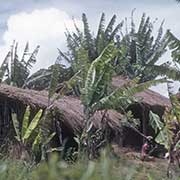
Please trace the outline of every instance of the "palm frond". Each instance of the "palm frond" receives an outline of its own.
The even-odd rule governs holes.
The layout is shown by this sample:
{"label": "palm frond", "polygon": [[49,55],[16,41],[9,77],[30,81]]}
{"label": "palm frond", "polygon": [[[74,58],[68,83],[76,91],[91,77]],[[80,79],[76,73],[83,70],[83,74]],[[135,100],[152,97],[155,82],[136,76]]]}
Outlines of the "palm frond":
{"label": "palm frond", "polygon": [[146,64],[151,65],[155,64],[159,59],[167,50],[168,49],[166,49],[169,43],[169,41],[167,37],[167,32],[162,39],[161,42],[160,46],[156,48],[156,49],[153,53],[151,57],[147,60]]}
{"label": "palm frond", "polygon": [[70,53],[70,56],[74,59],[76,55],[76,50],[78,46],[79,48],[79,44],[75,41],[74,40],[74,39],[71,34],[70,34],[68,30],[66,31],[68,32],[65,32],[66,39],[67,45],[67,47]]}
{"label": "palm frond", "polygon": [[176,62],[180,63],[180,40],[176,37],[169,31],[167,31],[167,35],[169,39],[169,48],[171,51],[171,56],[173,61]]}
{"label": "palm frond", "polygon": [[64,53],[58,48],[59,55],[62,57],[63,57],[63,59],[67,61],[69,63],[71,63],[71,59]]}
{"label": "palm frond", "polygon": [[36,114],[32,121],[30,122],[29,126],[28,126],[26,131],[23,137],[22,138],[23,144],[26,140],[27,142],[27,140],[32,134],[36,128],[39,123],[40,120],[42,115],[43,110],[41,108]]}
{"label": "palm frond", "polygon": [[21,61],[23,63],[25,63],[25,56],[29,54],[29,43],[27,42],[25,46],[25,47]]}
{"label": "palm frond", "polygon": [[159,79],[147,81],[139,84],[137,84],[133,87],[127,88],[126,93],[127,94],[130,96],[132,96],[137,93],[141,92],[149,88],[149,87],[157,85],[162,83],[166,83],[168,82],[166,78],[161,78],[163,79]]}
{"label": "palm frond", "polygon": [[105,85],[108,85],[110,80],[111,80],[112,73],[111,68],[112,70],[111,64],[110,62],[112,61],[116,54],[116,50],[114,46],[114,44],[109,44],[103,51],[99,57],[95,60],[92,63],[88,71],[87,76],[85,81],[85,85],[84,92],[83,101],[84,105],[88,107],[92,105],[95,99],[96,101],[101,98],[105,94],[107,86]]}
{"label": "palm frond", "polygon": [[169,130],[168,124],[165,124],[161,121],[159,116],[151,111],[150,110],[149,117],[149,122],[150,126],[154,129],[156,134],[155,141],[160,144],[162,144],[168,149],[169,144],[167,143],[169,143],[169,139],[172,133]]}
{"label": "palm frond", "polygon": [[173,91],[173,86],[172,88],[171,83],[167,83],[167,87],[170,101],[172,106],[172,113],[176,118],[176,119],[178,122],[180,126],[180,102],[177,97],[178,96],[174,94]]}
{"label": "palm frond", "polygon": [[10,53],[9,51],[5,58],[3,62],[0,67],[0,82],[2,82],[2,81],[5,76],[7,72],[8,70],[9,72],[9,70],[8,66],[11,55],[11,51]]}
{"label": "palm frond", "polygon": [[26,109],[26,111],[25,111],[22,123],[21,133],[21,137],[23,137],[24,136],[27,129],[29,125],[29,122],[30,118],[29,120],[30,114],[30,106],[27,106]]}
{"label": "palm frond", "polygon": [[86,48],[81,47],[77,52],[77,57],[72,64],[73,71],[76,72],[80,72],[80,74],[82,81],[82,85],[84,88],[85,78],[86,78],[88,69],[90,65],[88,54],[88,50],[84,49]]}
{"label": "palm frond", "polygon": [[151,65],[153,66],[149,66],[147,67],[151,69],[151,73],[156,73],[158,75],[165,76],[169,78],[170,79],[176,80],[180,80],[180,71],[175,68],[163,65],[157,66],[159,65]]}
{"label": "palm frond", "polygon": [[56,65],[56,63],[53,65],[51,78],[50,83],[48,94],[48,100],[49,102],[48,105],[50,102],[51,97],[55,94],[58,83],[58,79],[60,74],[58,65]]}
{"label": "palm frond", "polygon": [[26,79],[25,84],[24,82],[23,88],[26,88],[24,87],[31,89],[42,90],[46,88],[48,88],[52,73],[52,71],[50,70],[45,69],[41,69],[39,70]]}
{"label": "palm frond", "polygon": [[135,29],[135,25],[133,16],[134,14],[135,9],[133,9],[131,13],[131,32],[129,32],[133,35],[134,35],[136,30]]}
{"label": "palm frond", "polygon": [[165,79],[158,79],[160,80],[155,80],[149,81],[142,83],[139,84],[129,83],[119,88],[114,91],[109,95],[101,99],[97,102],[93,104],[92,109],[97,110],[106,109],[125,109],[131,104],[135,102],[138,102],[139,99],[133,96],[135,95],[135,94],[143,91],[147,89],[152,86],[157,85],[157,84],[167,82],[167,80]]}
{"label": "palm frond", "polygon": [[104,28],[105,24],[104,26],[105,22],[105,15],[106,14],[102,13],[101,18],[99,24],[98,30],[96,38],[96,48],[99,55],[102,51],[103,48],[104,50]]}
{"label": "palm frond", "polygon": [[164,22],[163,20],[158,30],[158,34],[156,38],[152,49],[155,50],[159,47],[161,46],[161,39],[163,35],[163,26]]}
{"label": "palm frond", "polygon": [[19,120],[18,122],[17,115],[14,113],[12,113],[12,120],[14,129],[16,134],[15,138],[19,141],[21,140],[20,127]]}
{"label": "palm frond", "polygon": [[78,27],[76,23],[74,17],[73,19],[73,23],[79,38],[83,39],[81,38],[83,38],[83,33],[81,31]]}
{"label": "palm frond", "polygon": [[115,36],[116,34],[117,36],[117,34],[122,27],[123,27],[124,21],[123,21],[117,25],[114,29],[110,35],[109,40],[109,42],[113,40],[114,40]]}
{"label": "palm frond", "polygon": [[106,36],[108,40],[113,30],[114,25],[116,21],[116,17],[117,19],[116,15],[113,15],[113,16],[110,21],[106,28],[105,32],[105,36]]}
{"label": "palm frond", "polygon": [[88,21],[85,13],[82,14],[82,19],[84,27],[84,32],[85,42],[86,40],[85,44],[87,47],[88,49],[92,44],[93,46],[93,40],[89,27]]}
{"label": "palm frond", "polygon": [[145,23],[146,14],[144,12],[141,18],[140,25],[139,26],[138,33],[139,35],[142,31]]}
{"label": "palm frond", "polygon": [[36,57],[39,51],[40,47],[39,44],[34,50],[29,58],[26,63],[26,66],[25,66],[27,70],[31,69],[34,63],[35,65],[36,61]]}

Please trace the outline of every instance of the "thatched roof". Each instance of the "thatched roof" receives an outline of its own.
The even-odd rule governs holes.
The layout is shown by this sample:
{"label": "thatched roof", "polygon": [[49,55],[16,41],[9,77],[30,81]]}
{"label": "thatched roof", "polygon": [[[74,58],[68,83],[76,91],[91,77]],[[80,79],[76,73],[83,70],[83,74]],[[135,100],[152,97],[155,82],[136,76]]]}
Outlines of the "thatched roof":
{"label": "thatched roof", "polygon": [[[10,101],[16,101],[20,103],[25,105],[29,105],[33,107],[45,109],[48,105],[48,93],[45,91],[39,91],[23,89],[18,88],[6,85],[1,83],[0,88],[0,101],[4,101],[2,100],[7,99]],[[58,100],[53,104],[53,108],[55,108],[59,109],[60,116],[66,126],[75,132],[79,132],[82,127],[83,122],[84,118],[83,111],[83,107],[79,99],[75,97],[67,96],[64,97]],[[113,110],[109,110],[108,113],[108,125],[114,129],[118,129],[119,127],[119,121],[122,117],[123,116],[119,113]],[[94,115],[93,120],[94,124],[96,127],[100,126],[102,117],[103,116],[102,112],[98,112]]]}
{"label": "thatched roof", "polygon": [[[157,105],[165,107],[166,106],[170,107],[171,105],[169,99],[164,96],[163,96],[156,92],[149,89],[147,90],[146,90],[142,92],[136,94],[135,96],[137,97],[141,97],[143,98],[143,102],[149,105],[153,106]],[[113,78],[112,85],[117,88],[123,86],[125,84],[129,81],[127,78],[121,76],[117,76]]]}
{"label": "thatched roof", "polygon": [[[45,109],[48,105],[48,95],[47,91],[39,91],[24,89],[22,89],[2,84],[1,83],[0,88],[0,102],[1,102],[5,99],[11,101],[18,102],[19,104],[30,105],[33,107]],[[66,126],[75,132],[79,132],[82,128],[84,126],[82,126],[84,118],[83,107],[80,100],[76,97],[69,96],[65,96],[58,100],[53,104],[53,108],[57,108],[59,111],[60,116]],[[163,106],[170,106],[170,103],[168,99],[155,92],[150,90],[146,90],[146,91],[136,94],[136,96],[139,96],[143,98],[143,102],[150,105],[150,106],[157,105],[165,107]],[[122,119],[122,115],[119,113],[113,110],[108,110],[108,125],[114,129],[118,129],[119,127],[119,120]],[[121,87],[123,84],[127,83],[128,80],[119,76],[113,78],[113,83],[112,81],[113,86],[117,87]],[[94,115],[93,120],[95,126],[100,126],[103,114],[102,112],[98,112]]]}

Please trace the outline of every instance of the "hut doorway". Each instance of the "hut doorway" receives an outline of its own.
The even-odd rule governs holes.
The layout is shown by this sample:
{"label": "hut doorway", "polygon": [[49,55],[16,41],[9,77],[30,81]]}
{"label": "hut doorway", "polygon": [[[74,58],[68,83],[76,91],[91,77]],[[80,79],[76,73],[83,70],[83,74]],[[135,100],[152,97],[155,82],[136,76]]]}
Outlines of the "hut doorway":
{"label": "hut doorway", "polygon": [[[137,103],[130,105],[127,110],[132,112],[133,116],[135,119],[139,119],[140,123],[138,130],[146,136],[152,136],[153,138],[155,137],[155,133],[153,129],[149,124],[149,112],[151,111],[157,114],[161,118],[162,118],[165,108],[161,106],[156,105],[152,106],[145,103]],[[136,132],[136,131],[129,127],[125,127],[123,131],[124,137],[123,146],[126,147],[132,147],[138,150],[141,148],[145,140],[141,135]]]}

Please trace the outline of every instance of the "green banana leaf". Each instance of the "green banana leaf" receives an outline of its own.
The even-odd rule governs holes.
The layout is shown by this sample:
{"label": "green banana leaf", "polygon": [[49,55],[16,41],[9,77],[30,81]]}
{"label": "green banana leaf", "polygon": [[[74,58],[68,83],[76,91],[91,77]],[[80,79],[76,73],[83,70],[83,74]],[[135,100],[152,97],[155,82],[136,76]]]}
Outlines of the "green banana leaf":
{"label": "green banana leaf", "polygon": [[29,123],[30,110],[30,106],[27,106],[24,116],[22,124],[21,137],[24,137],[26,131],[28,127]]}
{"label": "green banana leaf", "polygon": [[21,140],[20,129],[19,122],[17,118],[17,115],[14,113],[12,113],[12,118],[13,124],[16,134],[15,138],[20,142]]}
{"label": "green banana leaf", "polygon": [[31,122],[26,131],[24,136],[22,137],[22,141],[25,142],[31,135],[33,131],[34,131],[38,124],[42,115],[43,110],[42,109],[40,110],[39,111],[35,116],[33,120]]}

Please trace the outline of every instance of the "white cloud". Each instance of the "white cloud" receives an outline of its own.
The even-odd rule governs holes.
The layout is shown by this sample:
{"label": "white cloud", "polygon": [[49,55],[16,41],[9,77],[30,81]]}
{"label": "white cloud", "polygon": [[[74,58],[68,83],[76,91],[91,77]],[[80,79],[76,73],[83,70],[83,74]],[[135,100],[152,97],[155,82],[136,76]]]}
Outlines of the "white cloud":
{"label": "white cloud", "polygon": [[[34,71],[41,67],[46,67],[53,64],[58,54],[57,48],[61,48],[64,49],[65,45],[65,37],[64,32],[66,27],[71,30],[74,28],[72,19],[66,12],[53,8],[48,8],[50,9],[35,10],[30,13],[23,12],[10,16],[7,22],[7,29],[3,36],[4,45],[0,47],[0,62],[4,58],[13,40],[19,41],[19,50],[23,50],[26,42],[29,41],[31,50],[37,46],[37,45],[41,45],[40,51],[38,57],[38,61],[35,66]],[[76,19],[76,23],[80,25],[80,21]]]}

